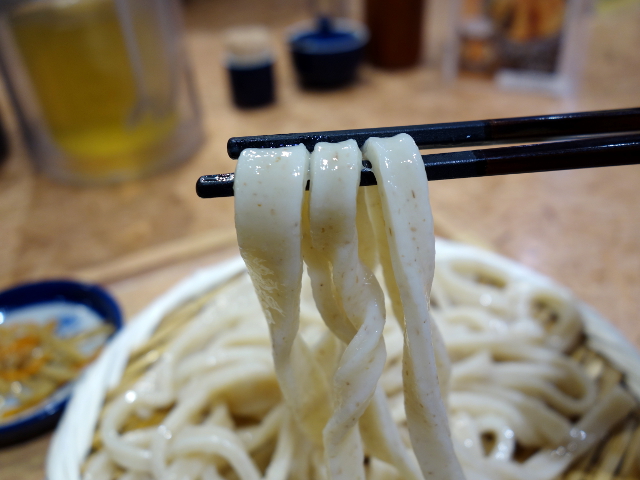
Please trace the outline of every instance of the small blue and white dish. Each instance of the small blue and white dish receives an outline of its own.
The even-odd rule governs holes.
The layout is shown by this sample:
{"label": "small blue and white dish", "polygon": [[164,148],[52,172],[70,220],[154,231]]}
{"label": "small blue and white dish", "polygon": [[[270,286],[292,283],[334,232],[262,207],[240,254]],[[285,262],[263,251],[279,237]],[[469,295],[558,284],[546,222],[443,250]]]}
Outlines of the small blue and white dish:
{"label": "small blue and white dish", "polygon": [[[26,361],[28,366],[35,364],[34,358],[42,358],[38,368],[47,367],[51,368],[50,355],[42,345],[33,343],[35,338],[53,338],[50,342],[66,342],[72,339],[76,353],[88,359],[94,356],[115,331],[121,328],[123,321],[121,311],[115,300],[101,287],[70,281],[45,281],[15,287],[0,293],[0,334],[6,338],[0,338],[0,383],[0,388],[4,388],[5,395],[0,394],[0,447],[20,442],[38,435],[55,427],[62,413],[73,387],[74,379],[65,381],[43,399],[32,405],[21,404],[21,398],[29,398],[28,378],[23,381],[15,381],[16,371],[24,376],[29,369],[24,366]],[[33,345],[33,350],[40,349],[39,356],[33,353],[26,360],[24,354]],[[37,329],[47,329],[40,337]],[[72,353],[59,353],[63,356]]]}

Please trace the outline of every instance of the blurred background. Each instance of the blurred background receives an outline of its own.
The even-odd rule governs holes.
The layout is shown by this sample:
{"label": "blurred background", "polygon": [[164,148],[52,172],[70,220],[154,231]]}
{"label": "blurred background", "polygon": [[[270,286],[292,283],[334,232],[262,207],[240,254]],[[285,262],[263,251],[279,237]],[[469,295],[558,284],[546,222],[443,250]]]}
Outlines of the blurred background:
{"label": "blurred background", "polygon": [[[66,0],[4,0],[0,8],[0,115],[3,126],[0,148],[0,289],[40,279],[69,278],[107,285],[129,317],[175,282],[202,266],[236,253],[232,198],[199,200],[193,186],[200,175],[234,171],[235,163],[226,156],[226,139],[237,136],[419,124],[635,107],[640,103],[640,0]],[[640,166],[623,167],[431,182],[430,189],[437,234],[494,250],[555,278],[599,310],[640,347]],[[0,453],[1,478],[41,478],[48,437]]]}
{"label": "blurred background", "polygon": [[[154,0],[14,0],[4,3],[0,25],[3,84],[0,109],[10,150],[0,168],[0,287],[51,277],[70,277],[110,284],[162,266],[193,260],[234,244],[232,199],[203,200],[196,197],[193,185],[200,175],[233,171],[235,163],[226,157],[226,140],[232,136],[431,123],[630,107],[640,104],[640,1],[611,0],[407,0],[395,3],[387,0],[185,0],[181,2]],[[438,233],[487,246],[550,274],[620,321],[632,307],[640,270],[637,167],[618,167],[588,172],[567,172],[436,182],[431,186]],[[614,262],[637,282],[620,281],[615,271],[585,257]],[[149,298],[139,294],[127,310],[137,310]],[[614,294],[620,301],[606,304]]]}

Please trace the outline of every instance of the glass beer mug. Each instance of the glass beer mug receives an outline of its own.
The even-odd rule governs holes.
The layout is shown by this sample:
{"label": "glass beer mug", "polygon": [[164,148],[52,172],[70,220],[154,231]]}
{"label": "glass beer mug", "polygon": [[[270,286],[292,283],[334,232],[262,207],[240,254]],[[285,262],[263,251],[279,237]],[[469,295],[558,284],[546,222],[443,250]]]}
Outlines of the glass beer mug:
{"label": "glass beer mug", "polygon": [[3,0],[0,9],[0,59],[10,94],[18,115],[27,147],[38,168],[51,177],[67,182],[83,184],[107,183],[141,177],[182,161],[194,153],[202,141],[201,119],[181,39],[179,7],[173,0]]}

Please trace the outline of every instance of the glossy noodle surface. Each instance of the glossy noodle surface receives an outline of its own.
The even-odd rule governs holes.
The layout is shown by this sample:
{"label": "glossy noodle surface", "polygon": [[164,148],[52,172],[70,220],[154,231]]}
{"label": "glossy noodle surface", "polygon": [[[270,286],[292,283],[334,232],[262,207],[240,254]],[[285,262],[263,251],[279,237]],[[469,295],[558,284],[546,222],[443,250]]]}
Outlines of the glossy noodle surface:
{"label": "glossy noodle surface", "polygon": [[[153,337],[148,352],[132,359],[128,370],[139,372],[133,381],[108,397],[91,453],[82,472],[85,480],[201,479],[206,480],[398,480],[403,479],[553,480],[597,443],[638,404],[619,383],[602,381],[580,363],[583,325],[574,299],[566,291],[538,280],[514,276],[511,270],[487,257],[447,257],[437,261],[426,179],[418,150],[410,137],[403,135],[387,139],[370,139],[361,152],[353,141],[318,145],[311,155],[302,147],[245,150],[238,162],[235,193],[238,240],[248,271],[192,311],[187,325],[162,327],[157,335],[169,337],[161,348]],[[358,188],[358,177],[363,156],[371,162],[379,186]]]}

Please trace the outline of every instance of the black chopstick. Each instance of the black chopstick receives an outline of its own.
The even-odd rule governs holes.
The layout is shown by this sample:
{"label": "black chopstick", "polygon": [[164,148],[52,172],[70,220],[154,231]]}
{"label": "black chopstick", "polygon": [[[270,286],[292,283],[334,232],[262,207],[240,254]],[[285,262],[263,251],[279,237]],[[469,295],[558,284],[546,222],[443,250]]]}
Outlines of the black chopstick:
{"label": "black chopstick", "polygon": [[245,148],[263,148],[288,146],[304,144],[310,152],[318,142],[330,142],[334,143],[350,139],[355,139],[360,148],[369,137],[388,137],[403,133],[410,134],[420,149],[532,142],[573,138],[579,136],[640,131],[640,108],[570,113],[552,115],[435,124],[318,132],[239,137],[229,138],[227,146],[228,155],[235,160]]}
{"label": "black chopstick", "polygon": [[[511,174],[625,165],[640,163],[640,133],[630,135],[614,136],[520,146],[440,153],[422,156],[428,180],[438,180]],[[196,193],[203,198],[224,197],[233,196],[234,173],[201,176],[196,185]],[[370,166],[365,166],[362,171],[361,186],[375,185],[376,181]]]}

